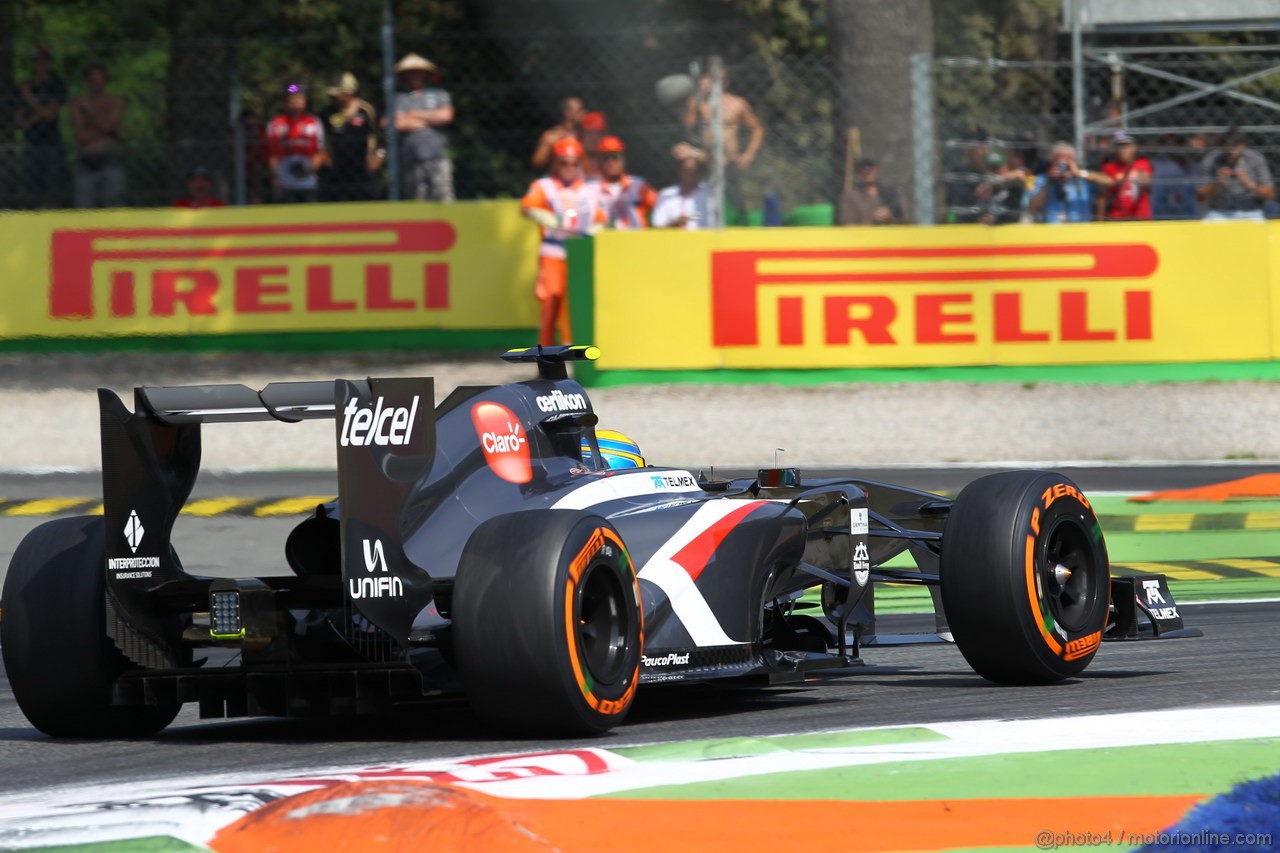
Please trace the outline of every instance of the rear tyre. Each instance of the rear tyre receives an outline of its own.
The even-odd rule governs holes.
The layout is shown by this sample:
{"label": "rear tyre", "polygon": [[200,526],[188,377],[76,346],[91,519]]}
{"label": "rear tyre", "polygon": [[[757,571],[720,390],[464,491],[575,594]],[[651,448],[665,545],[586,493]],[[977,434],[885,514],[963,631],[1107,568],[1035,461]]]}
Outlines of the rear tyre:
{"label": "rear tyre", "polygon": [[21,711],[36,728],[57,738],[138,737],[153,734],[171,723],[181,705],[112,706],[112,689],[119,675],[132,666],[107,636],[105,625],[105,574],[104,523],[101,517],[79,517],[47,521],[28,534],[15,551],[4,583],[0,614],[0,640],[6,672]]}
{"label": "rear tyre", "polygon": [[601,733],[622,722],[631,706],[638,683],[643,641],[640,596],[634,567],[618,532],[603,518],[571,511],[538,510],[497,517],[478,527],[463,552],[453,591],[452,618],[458,666],[471,704],[480,715],[507,731],[580,736]]}
{"label": "rear tyre", "polygon": [[1083,493],[1067,478],[1044,471],[1016,471],[985,476],[965,487],[956,499],[946,522],[940,564],[942,602],[948,624],[962,655],[978,674],[1002,685],[1047,683],[1079,675],[1092,659],[1100,643],[1109,610],[1109,564],[1103,536],[1095,514]]}

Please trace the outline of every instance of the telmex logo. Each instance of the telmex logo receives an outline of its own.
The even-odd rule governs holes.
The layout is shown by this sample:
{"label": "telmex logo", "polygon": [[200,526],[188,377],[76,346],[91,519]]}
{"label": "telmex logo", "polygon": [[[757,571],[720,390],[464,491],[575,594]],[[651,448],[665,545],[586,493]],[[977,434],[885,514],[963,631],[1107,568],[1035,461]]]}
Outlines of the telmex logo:
{"label": "telmex logo", "polygon": [[[715,347],[760,346],[762,306],[776,305],[778,346],[801,346],[809,342],[804,320],[808,300],[821,300],[822,342],[828,345],[921,343],[964,344],[984,339],[997,343],[1139,340],[1152,340],[1152,290],[1132,288],[1123,290],[1123,322],[1115,327],[1097,327],[1090,319],[1091,285],[1107,280],[1148,278],[1158,268],[1158,254],[1148,244],[1082,244],[1025,246],[755,251],[712,252],[712,334]],[[1042,282],[1057,289],[1056,317],[1036,316],[1034,324],[1024,317],[1021,291],[1014,289],[976,292],[972,285],[1005,282]],[[979,299],[991,298],[992,328],[978,329],[972,309]],[[937,292],[894,293],[894,284],[937,284]],[[908,308],[915,324],[905,332],[890,327]]]}
{"label": "telmex logo", "polygon": [[533,478],[528,438],[523,425],[514,413],[503,405],[491,402],[483,402],[473,405],[471,412],[473,423],[488,465],[495,474],[506,481],[519,484],[527,483]]}
{"label": "telmex logo", "polygon": [[[202,228],[168,228],[57,230],[52,235],[50,316],[57,319],[89,319],[95,316],[94,282],[104,271],[109,282],[109,312],[113,317],[172,316],[180,310],[190,315],[328,312],[444,310],[449,307],[448,264],[424,261],[420,274],[393,276],[389,262],[365,262],[360,298],[338,298],[334,292],[333,258],[353,256],[442,253],[452,248],[458,239],[453,225],[439,221]],[[210,267],[211,262],[234,261],[232,269]]]}
{"label": "telmex logo", "polygon": [[384,398],[379,395],[372,408],[362,408],[357,398],[350,399],[345,407],[340,442],[340,446],[404,446],[409,444],[420,400],[417,396],[413,397],[410,407],[384,407]]}

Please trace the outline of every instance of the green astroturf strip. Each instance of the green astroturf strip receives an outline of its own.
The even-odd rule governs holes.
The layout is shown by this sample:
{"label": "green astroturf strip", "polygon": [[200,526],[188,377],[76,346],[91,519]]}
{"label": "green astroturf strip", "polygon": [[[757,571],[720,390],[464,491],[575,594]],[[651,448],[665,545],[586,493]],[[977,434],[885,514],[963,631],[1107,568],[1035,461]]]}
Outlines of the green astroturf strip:
{"label": "green astroturf strip", "polygon": [[[1280,598],[1280,579],[1266,578],[1227,578],[1215,580],[1199,580],[1169,581],[1171,590],[1176,600],[1180,603],[1242,599]],[[1188,624],[1194,624],[1194,616],[1188,620]]]}
{"label": "green astroturf strip", "polygon": [[637,761],[690,761],[749,757],[773,753],[823,749],[894,745],[947,740],[945,736],[925,727],[904,727],[821,734],[788,735],[752,738],[747,737],[703,740],[611,749],[610,751]]}
{"label": "green astroturf strip", "polygon": [[150,836],[141,838],[130,838],[78,844],[33,847],[28,849],[34,853],[208,853],[209,848],[192,844],[170,836]]}
{"label": "green astroturf strip", "polygon": [[[1270,578],[1225,578],[1209,580],[1169,580],[1172,593],[1179,603],[1202,601],[1224,601],[1238,599],[1280,598],[1280,579]],[[932,611],[932,600],[927,590],[922,588],[883,584],[875,588],[875,608],[877,615],[905,613],[927,613]]]}
{"label": "green astroturf strip", "polygon": [[613,798],[644,799],[894,800],[1159,795],[1211,794],[1226,791],[1240,781],[1272,774],[1280,767],[1280,737],[1237,741],[1054,751],[912,761],[756,775],[716,781],[654,787],[605,795]]}
{"label": "green astroturf strip", "polygon": [[[1089,495],[1089,500],[1098,516],[1121,515],[1147,515],[1192,513],[1213,515],[1222,514],[1238,514],[1256,512],[1280,512],[1280,500],[1253,498],[1219,502],[1205,501],[1159,501],[1144,503],[1130,501],[1126,495]],[[1223,481],[1233,478],[1223,476]]]}
{"label": "green astroturf strip", "polygon": [[992,382],[1034,384],[1044,383],[1123,384],[1150,382],[1280,380],[1280,361],[1246,362],[1012,366],[980,366],[873,368],[846,368],[795,370],[756,370],[734,369],[706,370],[597,370],[590,384],[604,386],[654,383],[745,384],[809,385],[857,382],[899,383],[904,382]]}
{"label": "green astroturf strip", "polygon": [[1280,554],[1280,530],[1268,531],[1171,531],[1156,535],[1145,533],[1118,533],[1106,532],[1106,544],[1111,562],[1208,560],[1232,558],[1268,557]]}

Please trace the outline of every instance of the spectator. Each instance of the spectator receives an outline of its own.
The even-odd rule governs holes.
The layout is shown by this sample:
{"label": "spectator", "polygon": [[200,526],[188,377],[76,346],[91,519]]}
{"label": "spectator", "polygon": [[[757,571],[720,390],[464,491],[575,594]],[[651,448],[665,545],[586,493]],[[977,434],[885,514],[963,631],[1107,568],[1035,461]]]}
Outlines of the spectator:
{"label": "spectator", "polygon": [[65,84],[52,69],[53,57],[48,47],[38,45],[31,52],[32,72],[28,80],[17,84],[14,99],[16,104],[15,121],[17,128],[23,131],[23,180],[26,205],[33,208],[60,207],[64,200],[66,169],[66,159],[60,132],[59,114],[68,97]]}
{"label": "spectator", "polygon": [[245,202],[249,204],[261,204],[267,199],[272,183],[272,170],[270,164],[270,147],[262,116],[252,109],[245,109],[241,116],[244,151],[246,194]]}
{"label": "spectator", "polygon": [[333,103],[322,116],[329,148],[328,157],[329,164],[321,182],[322,195],[325,201],[370,201],[374,196],[373,174],[381,167],[382,158],[377,147],[377,127],[376,110],[368,103],[358,97],[358,81],[352,73],[345,72],[336,86],[328,88]]}
{"label": "spectator", "polygon": [[179,199],[174,203],[174,207],[197,209],[225,206],[225,202],[213,194],[213,185],[209,169],[198,165],[190,171],[186,183],[187,195]]}
{"label": "spectator", "polygon": [[1153,218],[1161,220],[1184,220],[1198,218],[1195,178],[1204,143],[1203,134],[1196,134],[1184,142],[1180,137],[1169,135],[1160,138],[1161,152],[1152,158],[1152,171],[1151,202]]}
{"label": "spectator", "polygon": [[843,225],[874,225],[903,224],[905,218],[900,196],[896,189],[879,184],[880,168],[874,158],[862,157],[854,162],[854,183],[842,192],[838,205],[837,222]]}
{"label": "spectator", "polygon": [[653,209],[656,202],[657,194],[644,178],[627,174],[625,168],[625,144],[617,136],[606,136],[600,142],[596,152],[600,163],[601,176],[596,185],[600,204],[605,213],[608,227],[621,230],[641,229],[647,227],[649,214]]}
{"label": "spectator", "polygon": [[106,93],[107,73],[104,65],[94,62],[86,71],[87,94],[74,97],[70,103],[70,116],[77,152],[74,174],[74,195],[76,208],[120,207],[124,204],[125,172],[117,157],[117,144],[122,136],[121,126],[124,114],[125,98]]}
{"label": "spectator", "polygon": [[[741,190],[741,177],[752,165],[763,143],[765,130],[749,102],[744,98],[731,92],[728,72],[726,68],[722,73],[722,98],[721,111],[723,130],[725,165],[725,197],[734,209],[731,216],[726,216],[726,222],[736,224],[746,210]],[[713,144],[713,129],[711,125],[711,78],[709,73],[704,73],[699,80],[697,93],[687,100],[684,118],[685,128],[693,137],[689,140],[709,153]],[[745,130],[747,134],[746,146],[742,146],[740,135]]]}
{"label": "spectator", "polygon": [[679,159],[678,184],[664,188],[658,195],[652,215],[652,223],[655,228],[682,228],[686,230],[695,230],[709,219],[710,192],[704,177],[705,157],[692,146],[677,146],[677,152],[681,155]]}
{"label": "spectator", "polygon": [[276,199],[288,203],[308,203],[317,201],[318,180],[317,171],[327,160],[323,125],[317,117],[307,111],[307,95],[304,87],[298,84],[287,86],[284,111],[270,122],[267,128],[269,147],[269,162],[273,177],[273,192]]}
{"label": "spectator", "polygon": [[583,101],[578,97],[567,97],[560,102],[562,121],[542,133],[530,161],[532,166],[540,171],[546,169],[550,161],[554,144],[564,137],[572,137],[581,141],[581,123],[585,113]]}
{"label": "spectator", "polygon": [[430,84],[439,82],[440,76],[435,64],[415,53],[408,53],[395,67],[398,78],[409,91],[398,94],[395,103],[395,127],[401,137],[400,158],[402,198],[446,202],[455,200],[452,166],[447,149],[447,136],[441,128],[454,122],[454,109],[448,91]]}
{"label": "spectator", "polygon": [[601,112],[588,112],[582,116],[580,140],[586,153],[583,166],[584,176],[589,180],[600,178],[600,172],[597,154],[599,144],[608,132],[608,124],[606,115]]}
{"label": "spectator", "polygon": [[1007,163],[1009,167],[1022,169],[1025,175],[1033,176],[1047,168],[1047,164],[1041,164],[1036,134],[1028,129],[1018,133],[1015,141],[1008,149]]}
{"label": "spectator", "polygon": [[979,207],[976,222],[983,224],[993,225],[1017,223],[1021,219],[1022,200],[1026,186],[1026,176],[1024,171],[1009,164],[1000,152],[989,150],[985,156],[985,172],[973,192]]}
{"label": "spectator", "polygon": [[1102,193],[1100,218],[1107,220],[1150,220],[1152,216],[1151,200],[1152,166],[1148,158],[1138,156],[1136,140],[1124,131],[1119,131],[1113,136],[1112,145],[1114,154],[1103,163],[1101,170],[1111,181]]}
{"label": "spectator", "polygon": [[1199,200],[1206,206],[1205,220],[1243,219],[1250,220],[1264,220],[1264,204],[1275,197],[1275,191],[1267,161],[1260,154],[1247,147],[1247,140],[1241,131],[1233,129],[1227,135],[1221,149],[1206,156],[1200,164]]}
{"label": "spectator", "polygon": [[554,144],[550,174],[533,182],[521,202],[522,213],[541,227],[542,240],[539,250],[539,271],[534,292],[541,304],[539,336],[539,345],[553,345],[559,329],[561,344],[572,341],[566,303],[567,271],[565,240],[572,236],[596,232],[606,221],[595,187],[586,183],[582,176],[583,147],[577,139],[566,136]]}
{"label": "spectator", "polygon": [[1042,214],[1043,221],[1049,223],[1076,222],[1092,221],[1094,185],[1108,186],[1112,181],[1106,175],[1078,167],[1074,146],[1065,142],[1058,142],[1052,147],[1048,169],[1037,177],[1031,189],[1028,207],[1032,214]]}
{"label": "spectator", "polygon": [[949,173],[945,182],[945,193],[947,205],[946,223],[977,223],[983,212],[983,200],[978,197],[978,190],[987,171],[988,135],[982,127],[971,127],[965,137],[969,144],[965,151],[963,168],[960,172]]}

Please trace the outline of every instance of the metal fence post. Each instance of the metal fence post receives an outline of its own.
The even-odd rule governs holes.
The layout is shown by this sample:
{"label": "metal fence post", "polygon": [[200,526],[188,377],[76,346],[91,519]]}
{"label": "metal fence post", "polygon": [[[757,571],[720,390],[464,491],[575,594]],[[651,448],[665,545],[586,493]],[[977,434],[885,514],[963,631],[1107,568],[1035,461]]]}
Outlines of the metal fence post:
{"label": "metal fence post", "polygon": [[914,197],[915,219],[918,224],[932,224],[936,223],[935,200],[935,177],[933,96],[932,73],[933,57],[931,53],[911,53],[910,60],[910,79],[914,176]]}
{"label": "metal fence post", "polygon": [[1078,157],[1083,160],[1085,135],[1084,90],[1084,76],[1082,3],[1078,0],[1068,0],[1071,12],[1072,97],[1073,103],[1074,143]]}
{"label": "metal fence post", "polygon": [[709,58],[710,90],[710,104],[712,139],[710,158],[710,179],[709,228],[720,229],[725,226],[724,204],[725,194],[725,148],[723,114],[723,62],[720,56],[714,55]]}
{"label": "metal fence post", "polygon": [[235,206],[244,206],[247,202],[245,143],[244,127],[241,118],[241,93],[239,81],[238,69],[233,65],[230,76],[229,118],[233,148],[233,201]]}
{"label": "metal fence post", "polygon": [[393,201],[400,200],[400,166],[399,149],[395,125],[396,111],[395,103],[396,95],[393,18],[392,7],[393,0],[384,0],[381,33],[383,68],[383,90],[385,106],[385,115],[387,119],[386,140],[388,183],[388,199]]}

